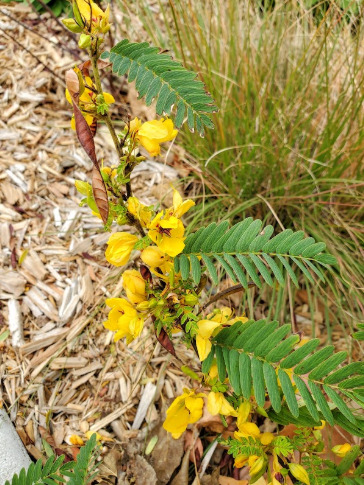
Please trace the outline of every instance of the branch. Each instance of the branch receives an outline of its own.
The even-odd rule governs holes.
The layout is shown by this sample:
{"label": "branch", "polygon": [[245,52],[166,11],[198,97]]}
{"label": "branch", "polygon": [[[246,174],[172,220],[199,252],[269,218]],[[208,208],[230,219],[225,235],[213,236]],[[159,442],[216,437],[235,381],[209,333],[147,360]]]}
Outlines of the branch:
{"label": "branch", "polygon": [[[238,284],[221,291],[221,292],[218,293],[209,300],[206,304],[201,307],[200,312],[204,310],[211,304],[218,300],[231,295],[238,292],[243,291],[246,289],[240,284]],[[248,288],[256,286],[255,282],[250,281],[249,283],[248,281]]]}

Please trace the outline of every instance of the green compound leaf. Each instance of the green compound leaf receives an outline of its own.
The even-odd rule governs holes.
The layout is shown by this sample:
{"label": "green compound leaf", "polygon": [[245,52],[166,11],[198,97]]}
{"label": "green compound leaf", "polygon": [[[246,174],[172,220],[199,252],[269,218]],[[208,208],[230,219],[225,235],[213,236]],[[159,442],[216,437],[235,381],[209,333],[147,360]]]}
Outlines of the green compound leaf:
{"label": "green compound leaf", "polygon": [[186,118],[189,130],[194,131],[195,126],[201,136],[204,132],[204,127],[213,129],[214,125],[209,115],[216,112],[217,108],[212,98],[201,81],[197,80],[197,74],[186,69],[178,62],[157,47],[150,46],[147,42],[133,43],[125,39],[112,48],[110,52],[106,51],[102,53],[101,58],[111,62],[113,72],[120,76],[127,75],[129,82],[135,81],[135,85],[141,99],[144,95],[147,107],[156,99],[156,111],[158,115],[170,114],[174,104],[176,108],[175,123],[177,128],[181,127]]}

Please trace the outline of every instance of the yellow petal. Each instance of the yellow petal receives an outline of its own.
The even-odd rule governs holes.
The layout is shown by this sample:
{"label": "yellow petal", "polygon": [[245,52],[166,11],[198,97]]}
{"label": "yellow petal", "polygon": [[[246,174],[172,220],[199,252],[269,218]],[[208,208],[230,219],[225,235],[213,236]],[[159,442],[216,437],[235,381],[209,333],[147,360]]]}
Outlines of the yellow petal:
{"label": "yellow petal", "polygon": [[176,256],[182,252],[185,246],[185,245],[182,239],[166,237],[164,237],[160,243],[158,245],[161,250],[165,253],[172,257]]}
{"label": "yellow petal", "polygon": [[249,401],[245,401],[239,405],[238,414],[237,425],[239,429],[241,425],[246,422],[249,416],[251,409],[251,405]]}
{"label": "yellow petal", "polygon": [[105,101],[108,105],[114,103],[115,101],[114,97],[109,93],[105,92],[103,92],[104,99]]}
{"label": "yellow petal", "polygon": [[197,323],[198,329],[198,335],[203,338],[210,338],[212,335],[215,329],[220,326],[220,322],[216,322],[212,320],[201,320]]}
{"label": "yellow petal", "polygon": [[239,430],[240,434],[241,434],[246,437],[252,436],[253,437],[259,437],[260,435],[260,431],[258,427],[255,423],[249,422],[244,422],[246,423],[241,423]]}
{"label": "yellow petal", "polygon": [[209,339],[201,337],[202,336],[198,335],[196,337],[196,344],[199,357],[201,361],[201,362],[206,359],[209,354],[211,350],[212,345]]}

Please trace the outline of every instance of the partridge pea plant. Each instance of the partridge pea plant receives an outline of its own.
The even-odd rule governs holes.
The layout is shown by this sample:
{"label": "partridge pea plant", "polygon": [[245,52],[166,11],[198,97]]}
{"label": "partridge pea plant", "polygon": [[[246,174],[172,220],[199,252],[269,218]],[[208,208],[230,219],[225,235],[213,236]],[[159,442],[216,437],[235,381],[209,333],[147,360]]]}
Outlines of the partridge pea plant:
{"label": "partridge pea plant", "polygon": [[[177,439],[192,425],[198,427],[204,411],[220,416],[222,425],[230,430],[218,438],[236,468],[249,467],[250,484],[260,479],[274,485],[286,483],[323,484],[360,484],[364,467],[359,447],[343,442],[332,449],[342,459],[338,465],[326,459],[322,437],[324,426],[340,426],[353,435],[364,438],[364,363],[349,362],[347,352],[334,352],[333,346],[321,347],[319,339],[303,339],[289,325],[263,319],[254,321],[216,304],[222,297],[254,287],[260,288],[263,280],[270,285],[284,285],[286,273],[294,285],[300,286],[300,273],[313,282],[315,277],[325,282],[325,273],[335,271],[336,259],[325,252],[325,244],[305,235],[302,231],[285,230],[275,235],[273,227],[248,217],[230,228],[228,221],[195,228],[187,235],[182,217],[196,205],[193,200],[185,199],[174,189],[172,206],[163,209],[145,205],[132,193],[131,172],[144,158],[139,151],[142,146],[152,157],[160,155],[162,145],[174,139],[185,121],[191,132],[196,131],[203,137],[204,130],[213,128],[211,114],[217,112],[213,100],[195,73],[189,71],[158,48],[124,39],[108,51],[104,50],[105,37],[110,28],[108,7],[105,11],[90,0],[73,0],[74,19],[63,20],[71,32],[80,33],[79,44],[89,54],[89,60],[66,73],[66,96],[73,109],[72,127],[93,164],[92,183],[76,181],[77,190],[84,196],[82,200],[103,223],[106,230],[116,225],[127,225],[131,230],[113,232],[108,241],[105,257],[110,264],[124,269],[122,276],[124,296],[105,300],[110,312],[103,326],[113,332],[115,341],[125,338],[127,345],[140,336],[145,326],[152,327],[160,343],[177,358],[174,345],[175,335],[195,351],[198,368],[185,370],[194,383],[176,398],[167,411],[163,427]],[[109,114],[114,97],[102,90],[101,73],[110,68],[117,76],[127,76],[148,106],[154,101],[159,119],[143,122],[139,118],[123,120],[122,128],[116,128]],[[100,166],[96,153],[94,137],[98,123],[106,124],[119,157],[117,166]],[[224,276],[235,284],[221,292],[213,290],[209,300],[206,288],[217,287]],[[276,423],[268,433],[262,426],[264,418]],[[294,432],[289,435],[280,431],[288,424],[294,425]]]}

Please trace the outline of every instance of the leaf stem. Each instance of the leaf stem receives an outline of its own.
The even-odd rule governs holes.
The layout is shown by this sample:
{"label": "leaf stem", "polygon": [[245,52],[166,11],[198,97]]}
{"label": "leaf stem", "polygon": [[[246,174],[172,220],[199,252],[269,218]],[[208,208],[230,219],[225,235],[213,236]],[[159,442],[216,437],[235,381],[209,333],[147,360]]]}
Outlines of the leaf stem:
{"label": "leaf stem", "polygon": [[[119,159],[121,159],[124,155],[122,150],[122,146],[119,140],[109,114],[107,113],[101,117],[105,123],[109,131],[114,143]],[[101,82],[100,75],[97,63],[99,56],[98,50],[94,53],[90,49],[89,53],[91,60],[94,77],[97,93],[102,95],[103,92]],[[144,237],[145,233],[143,228],[140,223],[133,215],[128,212],[127,215],[130,224],[136,227],[142,237]],[[131,197],[132,195],[131,183],[127,181],[126,186],[127,198]],[[132,170],[132,169],[128,173],[129,176]]]}
{"label": "leaf stem", "polygon": [[[218,293],[209,300],[206,304],[201,307],[200,312],[207,308],[209,305],[222,298],[227,297],[233,294],[244,290],[245,289],[242,284],[238,284],[221,291],[221,292]],[[249,283],[248,281],[248,288],[256,286],[255,282],[250,281]]]}

